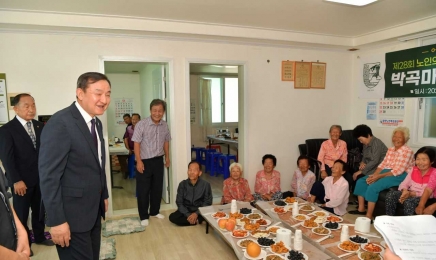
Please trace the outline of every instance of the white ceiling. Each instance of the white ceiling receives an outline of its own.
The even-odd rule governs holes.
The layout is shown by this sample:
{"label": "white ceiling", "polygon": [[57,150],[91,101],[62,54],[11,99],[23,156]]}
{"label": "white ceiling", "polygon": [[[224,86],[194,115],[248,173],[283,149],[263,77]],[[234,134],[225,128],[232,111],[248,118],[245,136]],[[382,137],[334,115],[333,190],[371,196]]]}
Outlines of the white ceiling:
{"label": "white ceiling", "polygon": [[179,20],[203,23],[222,24],[247,27],[266,28],[289,31],[321,34],[350,37],[356,37],[389,28],[436,16],[436,0],[380,0],[376,3],[361,7],[356,7],[328,2],[321,0],[123,0],[99,0],[37,0],[0,0],[0,9],[14,9],[38,11],[63,12],[89,14],[95,14],[152,18],[168,20]]}

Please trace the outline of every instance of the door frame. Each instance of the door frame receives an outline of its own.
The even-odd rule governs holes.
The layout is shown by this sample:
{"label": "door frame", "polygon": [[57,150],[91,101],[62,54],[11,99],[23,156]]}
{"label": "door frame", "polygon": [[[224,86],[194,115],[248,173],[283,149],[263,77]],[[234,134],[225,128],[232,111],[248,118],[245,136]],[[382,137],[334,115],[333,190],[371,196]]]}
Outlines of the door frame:
{"label": "door frame", "polygon": [[[169,119],[174,118],[174,79],[174,60],[171,58],[138,57],[137,57],[131,56],[98,56],[99,68],[99,72],[105,74],[104,62],[109,61],[153,63],[167,63],[168,65],[167,85],[168,89],[166,96],[169,102],[167,102],[167,113],[169,113]],[[105,214],[109,217],[116,215],[119,216],[133,214],[137,214],[137,209],[117,210],[115,215],[113,208],[112,197],[111,178],[106,178],[109,196],[109,203],[108,212]],[[105,145],[106,151],[109,151],[107,119],[107,113],[105,113],[101,116],[98,116],[102,119],[103,125],[103,134],[105,141]],[[106,175],[111,174],[110,169],[110,165],[111,161],[109,152],[107,152],[105,169]],[[176,130],[175,123],[168,122],[171,133],[175,133]],[[175,195],[170,192],[170,201],[171,206],[175,207]],[[170,185],[177,187],[176,178],[170,177]],[[170,152],[170,161],[175,162],[177,154]],[[175,137],[172,141],[172,146],[177,146],[177,140]],[[170,168],[169,176],[174,176],[174,171]]]}

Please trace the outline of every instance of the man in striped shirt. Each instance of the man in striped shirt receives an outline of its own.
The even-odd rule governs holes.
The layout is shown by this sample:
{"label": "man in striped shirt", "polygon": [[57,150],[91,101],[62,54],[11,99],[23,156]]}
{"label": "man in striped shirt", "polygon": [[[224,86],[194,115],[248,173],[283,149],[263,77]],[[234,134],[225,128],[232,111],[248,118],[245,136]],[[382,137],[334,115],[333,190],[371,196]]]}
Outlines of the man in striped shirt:
{"label": "man in striped shirt", "polygon": [[142,120],[136,124],[134,133],[132,139],[134,143],[134,151],[137,164],[136,167],[138,174],[136,174],[136,183],[138,210],[141,221],[141,225],[148,226],[150,216],[161,219],[164,219],[163,215],[159,213],[163,186],[164,165],[168,168],[170,164],[169,153],[169,142],[171,138],[167,123],[162,119],[166,109],[166,105],[165,101],[158,99],[154,99],[150,105],[150,116]]}

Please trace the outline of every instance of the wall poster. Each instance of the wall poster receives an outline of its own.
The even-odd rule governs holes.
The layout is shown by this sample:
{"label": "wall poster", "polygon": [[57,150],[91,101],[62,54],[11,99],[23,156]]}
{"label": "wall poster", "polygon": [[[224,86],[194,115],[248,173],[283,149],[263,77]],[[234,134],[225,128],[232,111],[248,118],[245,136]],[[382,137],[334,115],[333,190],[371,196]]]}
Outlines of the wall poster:
{"label": "wall poster", "polygon": [[377,102],[367,102],[367,106],[366,117],[367,120],[376,120],[377,116]]}
{"label": "wall poster", "polygon": [[295,62],[295,77],[294,88],[297,89],[309,89],[311,84],[310,85],[311,77],[311,62]]}
{"label": "wall poster", "polygon": [[9,120],[8,104],[7,100],[6,81],[6,74],[4,74],[0,73],[0,125],[6,124]]}
{"label": "wall poster", "polygon": [[325,89],[326,77],[326,63],[314,62],[312,62],[311,65],[311,83],[310,88]]}
{"label": "wall poster", "polygon": [[123,116],[124,114],[128,114],[132,115],[133,111],[133,98],[116,98],[114,99],[115,109],[115,125],[125,125],[123,118]]}
{"label": "wall poster", "polygon": [[379,102],[379,115],[378,126],[383,127],[394,127],[403,126],[404,122],[405,108],[405,98],[382,98]]}
{"label": "wall poster", "polygon": [[282,81],[294,81],[294,79],[295,73],[294,75],[295,62],[293,61],[282,61],[282,65],[281,76]]}

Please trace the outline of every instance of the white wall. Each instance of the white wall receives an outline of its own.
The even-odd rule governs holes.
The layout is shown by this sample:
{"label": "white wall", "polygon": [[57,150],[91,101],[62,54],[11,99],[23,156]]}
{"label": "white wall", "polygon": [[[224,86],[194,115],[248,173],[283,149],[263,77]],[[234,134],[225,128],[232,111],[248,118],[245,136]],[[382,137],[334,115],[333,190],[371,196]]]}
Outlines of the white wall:
{"label": "white wall", "polygon": [[[19,92],[30,91],[36,100],[40,114],[51,114],[71,104],[75,99],[75,83],[79,75],[87,71],[99,71],[99,57],[106,56],[129,58],[141,60],[169,60],[170,73],[170,111],[172,138],[171,146],[173,178],[172,199],[173,204],[178,182],[186,178],[186,168],[190,157],[189,82],[188,68],[186,67],[189,62],[207,63],[244,64],[245,87],[243,91],[245,95],[243,102],[245,107],[244,128],[244,174],[253,189],[256,172],[262,168],[261,159],[264,154],[273,153],[278,159],[277,169],[282,173],[282,190],[288,190],[298,155],[298,145],[308,138],[328,137],[328,130],[331,124],[341,124],[344,129],[349,129],[356,124],[352,119],[354,105],[352,71],[352,55],[347,52],[311,49],[284,48],[220,43],[113,37],[98,37],[79,35],[30,34],[18,33],[1,33],[0,50],[0,71],[7,74],[8,92]],[[326,90],[297,90],[293,88],[293,83],[280,81],[281,60],[299,60],[327,62]]]}
{"label": "white wall", "polygon": [[[140,111],[141,111],[141,101],[139,97],[140,87],[140,80],[138,74],[116,74],[112,73],[110,74],[106,74],[111,82],[111,97],[113,101],[116,98],[133,98],[133,109],[134,113]],[[115,123],[115,103],[112,101],[107,110],[107,122],[108,120],[107,130],[111,139],[113,135],[121,139],[123,139],[127,125],[125,124],[120,125]]]}

